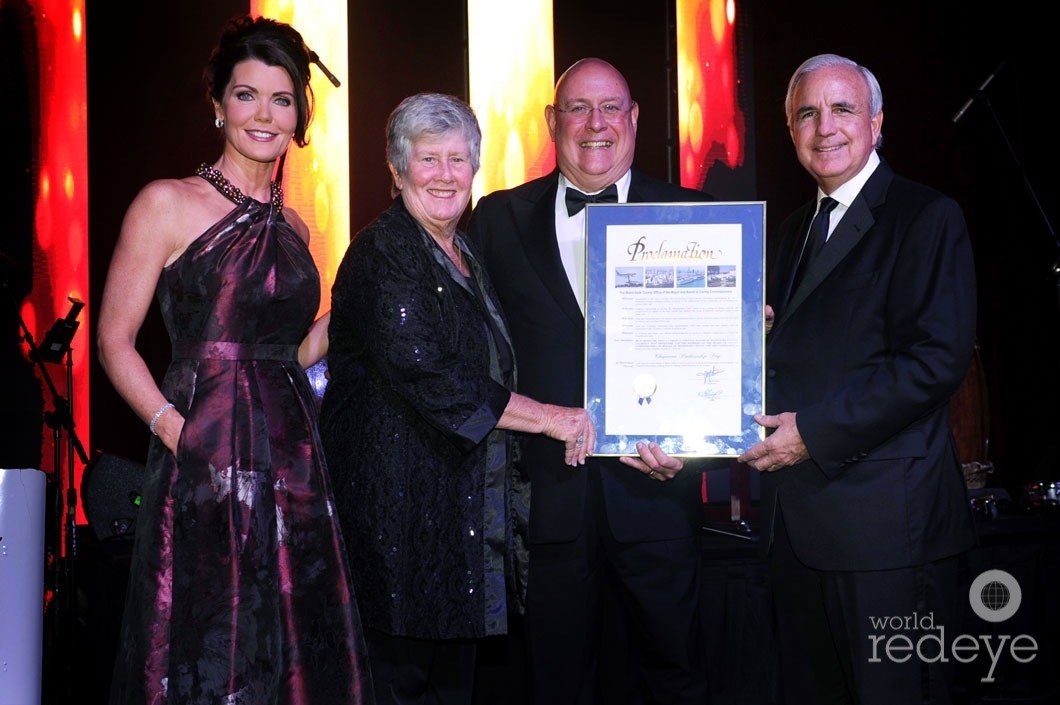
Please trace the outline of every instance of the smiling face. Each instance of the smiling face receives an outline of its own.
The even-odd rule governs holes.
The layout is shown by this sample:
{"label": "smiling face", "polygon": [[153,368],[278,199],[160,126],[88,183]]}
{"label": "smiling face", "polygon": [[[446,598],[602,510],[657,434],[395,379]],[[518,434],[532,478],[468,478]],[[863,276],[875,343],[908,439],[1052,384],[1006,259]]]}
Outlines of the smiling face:
{"label": "smiling face", "polygon": [[469,202],[474,174],[470,148],[460,131],[452,130],[440,135],[426,134],[413,141],[404,175],[390,164],[391,174],[407,208],[414,218],[436,236],[446,238],[452,236]]}
{"label": "smiling face", "polygon": [[883,112],[872,115],[870,109],[870,89],[864,77],[854,66],[824,66],[804,75],[799,81],[793,93],[791,121],[789,127],[799,161],[815,179],[823,191],[828,194],[857,174],[866,164],[878,140],[883,120]]}
{"label": "smiling face", "polygon": [[292,79],[283,68],[268,65],[256,59],[248,59],[235,65],[230,82],[225,89],[222,103],[215,103],[216,116],[224,119],[225,137],[229,147],[233,148],[243,156],[257,162],[272,163],[286,151],[297,125],[298,116]]}
{"label": "smiling face", "polygon": [[553,105],[546,106],[545,115],[550,134],[556,146],[557,165],[563,174],[578,188],[589,193],[598,191],[614,183],[627,172],[633,163],[639,107],[632,99],[625,79],[613,66],[599,59],[585,59],[571,66],[558,81]]}

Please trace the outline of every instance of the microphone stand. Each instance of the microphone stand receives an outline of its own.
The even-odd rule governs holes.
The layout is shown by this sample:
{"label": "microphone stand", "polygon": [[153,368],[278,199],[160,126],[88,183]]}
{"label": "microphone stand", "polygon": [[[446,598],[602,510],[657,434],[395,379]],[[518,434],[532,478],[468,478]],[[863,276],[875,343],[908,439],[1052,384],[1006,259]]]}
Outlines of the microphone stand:
{"label": "microphone stand", "polygon": [[[54,510],[57,523],[57,537],[62,537],[64,524],[66,532],[65,537],[66,559],[58,555],[53,565],[56,609],[54,613],[57,635],[61,630],[62,599],[65,593],[67,611],[76,611],[77,589],[75,562],[78,551],[76,531],[77,495],[75,473],[75,451],[83,466],[88,463],[88,456],[76,434],[71,409],[72,403],[60,395],[44,363],[62,363],[65,359],[67,388],[71,401],[73,393],[73,367],[70,343],[79,325],[76,319],[84,303],[70,296],[72,307],[65,319],[58,319],[46,336],[40,348],[35,346],[32,334],[20,315],[20,323],[24,338],[29,348],[29,357],[36,365],[51,394],[53,410],[45,413],[45,422],[53,430],[54,460],[53,468],[57,485]],[[64,520],[61,472],[62,464],[62,430],[67,434],[66,450],[68,475],[65,501],[66,511]]]}
{"label": "microphone stand", "polygon": [[1036,207],[1048,233],[1051,237],[1058,254],[1058,259],[1054,263],[1051,269],[1051,273],[1056,281],[1058,298],[1060,304],[1060,241],[1036,192],[1027,175],[1021,160],[1014,148],[988,96],[984,95],[983,100],[998,130],[1009,153],[1016,165],[1023,183],[1027,191]]}

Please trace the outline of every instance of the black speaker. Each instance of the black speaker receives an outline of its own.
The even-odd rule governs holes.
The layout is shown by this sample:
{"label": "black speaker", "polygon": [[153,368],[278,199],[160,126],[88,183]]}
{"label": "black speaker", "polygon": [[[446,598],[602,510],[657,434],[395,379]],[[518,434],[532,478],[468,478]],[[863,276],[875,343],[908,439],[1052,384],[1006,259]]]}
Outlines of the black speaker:
{"label": "black speaker", "polygon": [[145,468],[143,464],[105,453],[97,456],[86,466],[82,479],[81,494],[84,511],[90,527],[100,541],[117,537],[130,536],[134,533],[135,521],[141,498],[142,478]]}

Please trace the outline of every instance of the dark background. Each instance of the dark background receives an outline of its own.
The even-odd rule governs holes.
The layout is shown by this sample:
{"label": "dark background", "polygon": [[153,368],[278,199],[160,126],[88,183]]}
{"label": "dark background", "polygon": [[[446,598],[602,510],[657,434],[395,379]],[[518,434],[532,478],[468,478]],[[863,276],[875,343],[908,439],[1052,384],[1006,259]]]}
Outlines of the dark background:
{"label": "dark background", "polygon": [[[814,194],[814,183],[797,163],[781,105],[789,75],[805,57],[826,51],[844,54],[872,68],[881,83],[885,100],[882,155],[898,172],[951,194],[964,208],[975,247],[979,281],[979,361],[986,380],[971,410],[988,428],[989,447],[976,460],[993,462],[995,471],[988,481],[1018,498],[1026,481],[1060,479],[1060,465],[1049,440],[1060,389],[1055,345],[1060,331],[1060,286],[1057,279],[1056,188],[1045,177],[1058,158],[1052,111],[1045,108],[1057,64],[1041,39],[1047,22],[1030,2],[1013,1],[995,10],[975,10],[955,0],[927,3],[904,0],[856,3],[822,0],[799,2],[737,2],[739,59],[744,74],[742,91],[748,122],[748,164],[734,174],[712,171],[705,188],[721,199],[767,201],[767,238],[785,215]],[[195,0],[163,7],[154,3],[88,3],[86,19],[88,50],[91,308],[95,310],[124,209],[147,180],[190,174],[200,162],[214,159],[219,149],[211,111],[202,94],[198,77],[224,20],[247,6],[231,0]],[[351,227],[356,231],[389,204],[389,179],[383,158],[386,115],[406,95],[426,89],[466,96],[465,10],[462,0],[413,1],[404,3],[356,2],[349,7],[350,76],[339,76],[349,94],[351,113]],[[651,175],[677,180],[671,2],[643,2],[634,14],[582,0],[555,0],[556,72],[585,55],[606,57],[626,74],[641,108],[636,164]],[[148,435],[94,363],[91,377],[92,449],[137,460],[144,457]],[[143,353],[160,374],[168,361],[169,343],[155,310],[140,335]],[[951,118],[990,74],[996,77],[958,124]]]}

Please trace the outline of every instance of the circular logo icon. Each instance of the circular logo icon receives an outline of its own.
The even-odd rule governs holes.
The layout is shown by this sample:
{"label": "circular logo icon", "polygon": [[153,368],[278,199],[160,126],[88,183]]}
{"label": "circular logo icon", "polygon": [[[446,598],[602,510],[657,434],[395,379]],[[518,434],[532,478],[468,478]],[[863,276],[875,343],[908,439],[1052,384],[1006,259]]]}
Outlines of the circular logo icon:
{"label": "circular logo icon", "polygon": [[1003,622],[1013,616],[1021,605],[1022,593],[1018,581],[1010,574],[1001,570],[994,569],[982,572],[971,584],[969,594],[970,605],[975,614],[985,621],[993,623]]}

